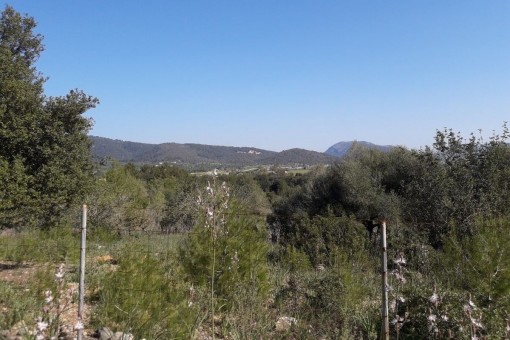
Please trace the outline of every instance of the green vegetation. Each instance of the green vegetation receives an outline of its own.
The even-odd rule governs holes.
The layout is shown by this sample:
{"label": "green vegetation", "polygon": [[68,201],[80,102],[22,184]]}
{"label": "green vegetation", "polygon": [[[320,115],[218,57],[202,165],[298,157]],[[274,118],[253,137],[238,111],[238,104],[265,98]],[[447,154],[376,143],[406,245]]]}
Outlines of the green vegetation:
{"label": "green vegetation", "polygon": [[7,6],[0,16],[0,184],[2,188],[0,195],[0,227],[25,227],[29,225],[40,227],[48,227],[60,220],[69,207],[83,199],[92,178],[92,166],[89,150],[90,144],[86,134],[91,126],[91,121],[81,115],[97,104],[97,100],[76,89],[61,97],[46,97],[42,89],[46,79],[35,69],[35,63],[43,50],[42,37],[33,31],[36,25],[34,18],[20,16],[12,7]]}
{"label": "green vegetation", "polygon": [[[377,338],[380,330],[380,264],[379,235],[373,227],[379,217],[387,217],[390,282],[390,314],[392,336],[403,338],[426,338],[506,337],[510,305],[510,256],[509,177],[510,147],[506,143],[508,134],[504,125],[502,135],[495,135],[487,142],[473,138],[466,140],[447,131],[438,132],[435,147],[417,151],[396,148],[386,153],[354,145],[346,158],[331,167],[318,166],[300,174],[276,169],[269,172],[191,175],[176,166],[142,166],[113,164],[99,170],[87,200],[90,208],[87,303],[91,311],[86,323],[87,330],[108,327],[115,331],[128,332],[138,338],[184,338],[213,336],[217,338]],[[79,245],[77,232],[70,228],[70,221],[46,230],[28,230],[0,237],[0,257],[7,265],[48,268],[64,262],[70,273],[69,279],[76,281]],[[1,321],[1,329],[11,329],[23,320],[30,329],[43,303],[44,284],[53,290],[51,280],[44,279],[35,286],[28,280],[25,284],[33,293],[24,297],[8,282],[2,282],[1,289],[17,298],[3,298],[1,304],[9,309]]]}
{"label": "green vegetation", "polygon": [[[3,336],[65,336],[77,323],[66,314],[76,308],[76,288],[80,243],[78,203],[86,202],[89,207],[89,230],[87,251],[86,332],[107,328],[145,339],[219,338],[224,339],[276,338],[281,339],[377,339],[380,332],[380,255],[378,218],[385,218],[388,223],[389,283],[391,331],[392,338],[413,339],[448,338],[509,338],[510,308],[510,134],[505,123],[500,135],[494,134],[488,141],[472,136],[467,140],[449,130],[437,131],[434,146],[422,150],[392,149],[385,152],[354,143],[346,157],[331,166],[317,166],[299,172],[275,168],[254,172],[228,172],[194,175],[173,165],[96,164],[94,177],[85,135],[90,123],[80,115],[96,101],[76,91],[63,98],[45,98],[42,91],[44,80],[32,66],[42,49],[41,38],[32,32],[35,22],[6,7],[0,22],[0,113],[2,124],[0,128],[0,329]],[[211,149],[196,147],[201,157]],[[290,150],[283,155],[292,156],[297,150]]]}

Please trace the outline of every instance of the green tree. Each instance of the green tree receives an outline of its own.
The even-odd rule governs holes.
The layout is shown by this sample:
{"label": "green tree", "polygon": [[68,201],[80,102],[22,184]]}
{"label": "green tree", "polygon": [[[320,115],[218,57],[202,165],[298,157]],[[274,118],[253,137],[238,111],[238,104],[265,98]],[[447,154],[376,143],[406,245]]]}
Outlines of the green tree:
{"label": "green tree", "polygon": [[150,197],[143,181],[137,178],[132,174],[129,166],[121,166],[115,163],[112,168],[106,172],[104,176],[97,179],[94,191],[87,197],[90,203],[89,214],[89,221],[92,226],[113,229],[124,229],[128,231],[144,229],[153,230],[159,228],[159,222],[150,214],[154,211],[150,205]]}
{"label": "green tree", "polygon": [[43,49],[42,36],[33,32],[37,24],[33,18],[21,15],[8,5],[2,13],[0,19],[0,181],[3,185],[0,195],[0,227],[21,227],[31,224],[46,227],[58,222],[68,208],[84,197],[92,178],[92,166],[90,154],[90,144],[86,134],[92,125],[92,121],[81,115],[97,104],[98,100],[77,90],[70,91],[67,95],[60,97],[45,97],[43,86],[46,80],[35,68],[35,64]]}
{"label": "green tree", "polygon": [[427,232],[431,244],[439,248],[442,244],[442,238],[455,228],[458,238],[473,234],[475,221],[479,218],[497,217],[506,215],[510,206],[510,197],[508,189],[510,185],[510,148],[507,143],[510,135],[507,127],[504,123],[502,135],[492,135],[489,142],[485,142],[481,137],[477,138],[473,135],[467,140],[450,130],[437,131],[433,149],[429,148],[415,152],[416,162],[408,171],[408,180],[405,184],[404,199],[405,220]]}

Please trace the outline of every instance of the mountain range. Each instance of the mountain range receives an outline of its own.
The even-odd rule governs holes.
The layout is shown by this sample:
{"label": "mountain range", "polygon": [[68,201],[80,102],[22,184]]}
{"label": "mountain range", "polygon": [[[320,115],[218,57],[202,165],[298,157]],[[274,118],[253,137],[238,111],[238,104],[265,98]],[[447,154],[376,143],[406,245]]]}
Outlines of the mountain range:
{"label": "mountain range", "polygon": [[[247,166],[272,165],[295,166],[306,166],[320,164],[333,164],[346,154],[355,141],[337,143],[323,153],[296,148],[278,152],[249,147],[218,146],[188,143],[184,144],[174,143],[151,144],[126,141],[94,136],[88,136],[92,143],[92,153],[96,160],[110,158],[122,163],[147,163],[151,164],[168,163],[187,165],[193,165],[236,166],[234,167]],[[379,149],[385,151],[391,146],[381,146],[366,142],[355,142],[361,144],[365,147]]]}

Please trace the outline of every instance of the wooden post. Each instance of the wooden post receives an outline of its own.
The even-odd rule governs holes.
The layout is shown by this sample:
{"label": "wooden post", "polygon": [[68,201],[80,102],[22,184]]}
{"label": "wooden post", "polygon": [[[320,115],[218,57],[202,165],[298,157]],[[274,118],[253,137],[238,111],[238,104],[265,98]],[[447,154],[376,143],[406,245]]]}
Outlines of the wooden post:
{"label": "wooden post", "polygon": [[82,215],[81,238],[81,244],[80,251],[81,249],[80,260],[80,270],[79,293],[78,320],[81,325],[78,327],[77,332],[78,332],[77,337],[78,340],[83,340],[83,320],[84,300],[84,296],[85,288],[84,290],[85,272],[86,244],[86,239],[87,217],[87,205],[84,204],[82,208]]}
{"label": "wooden post", "polygon": [[382,258],[382,318],[381,339],[385,340],[389,340],[389,319],[388,296],[388,288],[387,259],[387,253],[386,230],[386,220],[380,221],[381,231]]}

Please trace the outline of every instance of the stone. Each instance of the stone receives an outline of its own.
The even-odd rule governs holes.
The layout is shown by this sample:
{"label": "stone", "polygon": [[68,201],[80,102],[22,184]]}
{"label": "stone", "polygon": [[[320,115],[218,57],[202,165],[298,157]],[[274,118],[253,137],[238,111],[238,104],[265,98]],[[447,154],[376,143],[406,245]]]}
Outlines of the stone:
{"label": "stone", "polygon": [[283,316],[278,318],[275,325],[277,333],[278,332],[286,332],[290,330],[292,326],[297,324],[297,319],[293,317]]}
{"label": "stone", "polygon": [[114,334],[109,328],[105,327],[101,328],[96,331],[96,335],[100,337],[98,338],[101,340],[109,340],[113,338]]}
{"label": "stone", "polygon": [[115,333],[111,339],[112,340],[134,340],[134,338],[132,334],[128,333],[119,332],[115,332]]}

